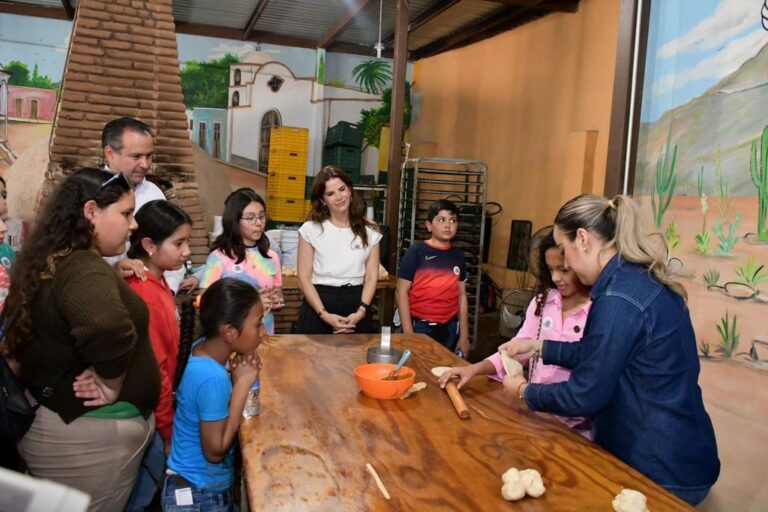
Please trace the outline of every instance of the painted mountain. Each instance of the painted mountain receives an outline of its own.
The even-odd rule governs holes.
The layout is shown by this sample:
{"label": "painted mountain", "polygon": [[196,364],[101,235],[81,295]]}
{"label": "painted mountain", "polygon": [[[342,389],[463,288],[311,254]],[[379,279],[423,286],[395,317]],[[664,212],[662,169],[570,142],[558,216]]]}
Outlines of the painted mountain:
{"label": "painted mountain", "polygon": [[689,102],[666,112],[657,121],[641,124],[639,135],[635,194],[650,194],[653,184],[656,163],[666,143],[668,132],[671,128],[672,144],[678,146],[677,163],[678,183],[676,195],[695,195],[698,172],[703,167],[707,183],[714,183],[716,154],[719,145],[722,172],[733,195],[757,195],[751,181],[749,166],[750,146],[752,141],[759,136],[764,126],[768,124],[768,43],[756,55],[743,63],[739,68],[702,94]]}

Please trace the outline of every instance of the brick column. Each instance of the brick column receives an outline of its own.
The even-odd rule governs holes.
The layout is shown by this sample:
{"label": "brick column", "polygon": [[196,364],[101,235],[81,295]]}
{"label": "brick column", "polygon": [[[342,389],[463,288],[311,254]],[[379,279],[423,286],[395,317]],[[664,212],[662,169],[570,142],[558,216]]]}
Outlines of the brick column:
{"label": "brick column", "polygon": [[196,264],[204,262],[207,251],[207,240],[199,194],[194,174],[194,162],[181,88],[178,54],[171,0],[79,0],[61,90],[61,94],[50,147],[50,162],[41,197],[47,196],[54,185],[75,168],[86,165],[97,166],[102,162],[101,131],[106,122],[119,116],[132,116],[148,124],[155,133],[154,174],[171,181],[181,204],[193,219],[193,260]]}

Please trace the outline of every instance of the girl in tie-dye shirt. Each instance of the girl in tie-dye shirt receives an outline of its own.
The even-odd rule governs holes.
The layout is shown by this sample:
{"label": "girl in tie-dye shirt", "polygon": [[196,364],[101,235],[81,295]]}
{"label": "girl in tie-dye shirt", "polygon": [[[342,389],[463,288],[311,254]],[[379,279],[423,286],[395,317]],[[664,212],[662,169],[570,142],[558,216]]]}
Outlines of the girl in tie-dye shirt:
{"label": "girl in tie-dye shirt", "polygon": [[281,265],[277,254],[271,249],[268,237],[264,234],[266,223],[265,201],[250,188],[241,188],[231,193],[226,199],[222,222],[224,231],[213,243],[212,250],[207,259],[200,285],[201,288],[207,288],[214,282],[224,277],[236,278],[251,284],[259,290],[265,309],[263,321],[267,334],[274,334],[274,319],[272,313],[266,313],[267,310],[274,310],[283,306]]}

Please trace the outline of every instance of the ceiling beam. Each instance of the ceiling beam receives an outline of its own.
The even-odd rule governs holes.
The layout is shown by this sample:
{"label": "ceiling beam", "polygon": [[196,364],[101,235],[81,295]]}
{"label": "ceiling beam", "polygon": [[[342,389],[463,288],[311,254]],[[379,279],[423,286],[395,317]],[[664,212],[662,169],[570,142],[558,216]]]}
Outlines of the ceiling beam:
{"label": "ceiling beam", "polygon": [[[255,7],[243,31],[241,38],[242,40],[246,40],[253,30],[257,22],[263,13],[269,2],[269,0],[260,0],[258,4]],[[68,0],[62,0],[66,2]]]}
{"label": "ceiling beam", "polygon": [[412,59],[416,60],[428,57],[482,40],[525,23],[544,16],[550,12],[541,10],[519,7],[511,7],[495,13],[470,26],[464,27],[453,33],[421,47],[412,52]]}
{"label": "ceiling beam", "polygon": [[494,2],[503,4],[514,7],[536,8],[553,12],[576,12],[578,8],[579,0],[489,0]]}
{"label": "ceiling beam", "polygon": [[373,0],[355,0],[353,4],[342,17],[340,17],[334,25],[322,35],[318,42],[318,48],[327,48],[347,27],[353,20],[357,14],[369,4]]}
{"label": "ceiling beam", "polygon": [[69,0],[60,0],[62,1],[62,5],[68,19],[73,19],[75,11],[72,5]]}
{"label": "ceiling beam", "polygon": [[0,1],[0,13],[21,15],[44,18],[67,20],[68,18],[66,13],[63,8],[36,6],[25,4],[20,4],[12,2]]}
{"label": "ceiling beam", "polygon": [[[440,0],[411,21],[408,28],[409,33],[414,31],[446,11],[461,1],[462,0]],[[395,35],[394,32],[382,40],[385,47],[389,47],[393,43]]]}

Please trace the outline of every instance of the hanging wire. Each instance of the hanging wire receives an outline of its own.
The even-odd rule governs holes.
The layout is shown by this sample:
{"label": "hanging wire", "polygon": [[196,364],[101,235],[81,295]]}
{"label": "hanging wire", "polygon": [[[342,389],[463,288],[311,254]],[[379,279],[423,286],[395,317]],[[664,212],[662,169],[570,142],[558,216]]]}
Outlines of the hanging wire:
{"label": "hanging wire", "polygon": [[378,36],[378,41],[374,47],[377,54],[377,58],[381,58],[384,47],[381,40],[382,29],[383,9],[383,0],[380,0],[380,11],[379,15]]}

